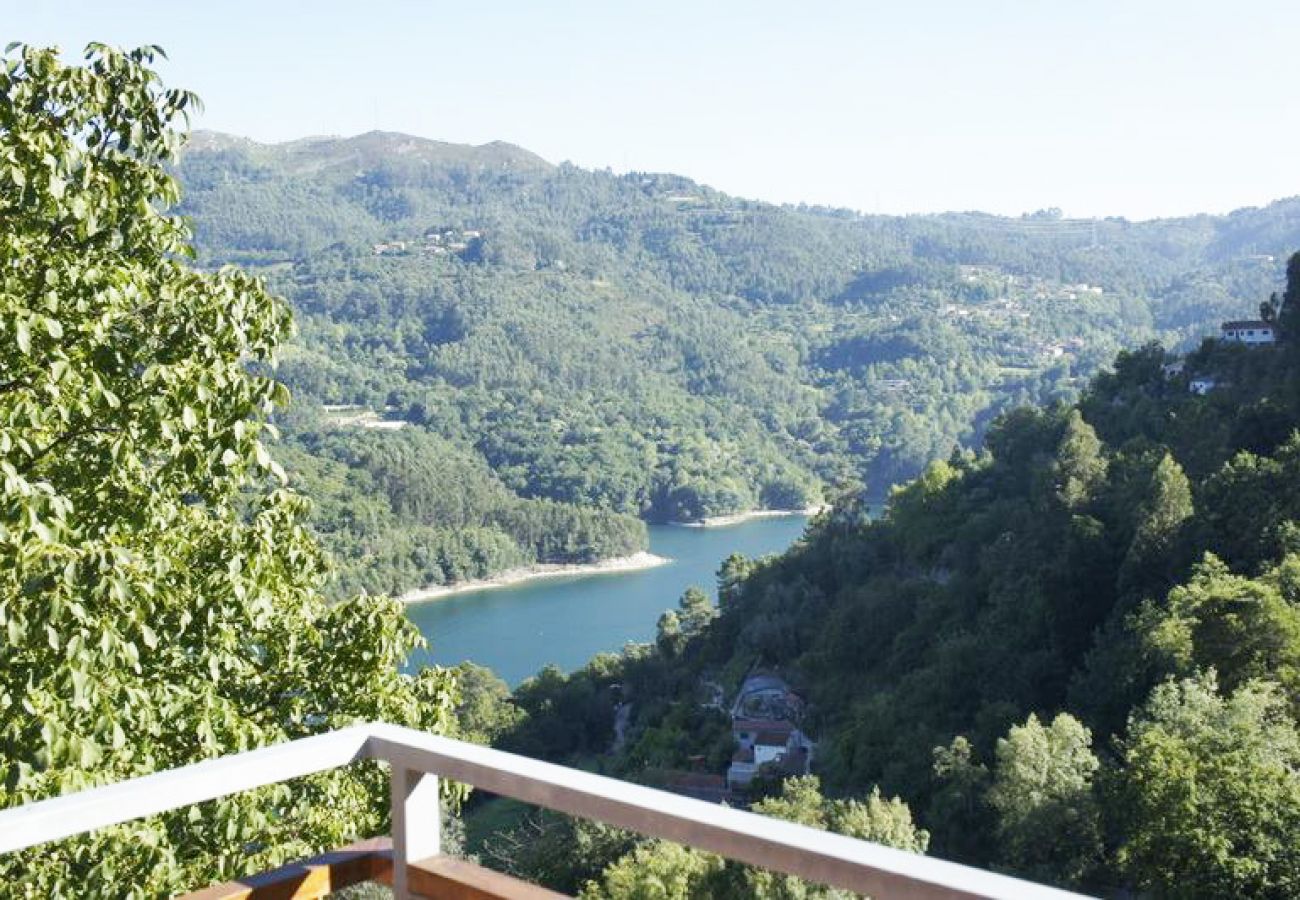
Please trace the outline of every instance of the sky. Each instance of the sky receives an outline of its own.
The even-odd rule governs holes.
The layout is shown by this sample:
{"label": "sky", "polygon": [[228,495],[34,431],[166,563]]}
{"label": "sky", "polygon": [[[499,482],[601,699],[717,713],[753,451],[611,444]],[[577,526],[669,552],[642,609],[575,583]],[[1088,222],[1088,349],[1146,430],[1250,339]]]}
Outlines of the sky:
{"label": "sky", "polygon": [[350,135],[379,129],[456,142],[509,141],[550,159],[596,168],[680,173],[732,194],[778,202],[803,202],[885,213],[979,210],[1012,215],[1057,206],[1070,216],[1159,217],[1255,206],[1300,193],[1300,6],[1296,0],[1020,0],[972,0],[653,2],[320,0],[73,2],[69,0],[0,0],[0,43],[58,44],[73,59],[91,39],[120,45],[161,44],[171,58],[158,66],[168,84],[197,91],[206,107],[194,125],[270,142],[324,134]]}

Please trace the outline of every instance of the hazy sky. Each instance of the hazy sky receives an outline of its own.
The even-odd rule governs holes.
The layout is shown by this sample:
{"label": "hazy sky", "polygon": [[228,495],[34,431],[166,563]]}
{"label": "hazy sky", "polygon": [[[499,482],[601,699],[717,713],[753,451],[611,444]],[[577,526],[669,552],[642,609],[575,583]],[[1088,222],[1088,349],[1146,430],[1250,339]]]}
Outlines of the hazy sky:
{"label": "hazy sky", "polygon": [[162,44],[172,59],[161,67],[169,83],[196,90],[207,106],[197,125],[273,142],[313,134],[352,134],[379,128],[457,142],[510,141],[550,159],[593,167],[677,172],[741,196],[896,212],[978,209],[1013,214],[1058,205],[1069,215],[1124,215],[1132,218],[1234,209],[1300,193],[1300,1],[1085,0],[841,2],[573,2],[330,0],[287,2],[0,0],[0,43],[20,40],[78,50],[89,40]]}

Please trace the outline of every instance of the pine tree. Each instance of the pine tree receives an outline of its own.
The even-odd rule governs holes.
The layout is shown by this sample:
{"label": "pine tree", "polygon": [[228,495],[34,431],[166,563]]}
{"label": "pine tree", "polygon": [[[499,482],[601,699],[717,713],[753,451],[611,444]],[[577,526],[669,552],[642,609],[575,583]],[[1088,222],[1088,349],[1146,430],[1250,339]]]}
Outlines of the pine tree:
{"label": "pine tree", "polygon": [[1296,252],[1289,258],[1286,269],[1286,286],[1281,298],[1276,317],[1281,337],[1289,342],[1294,342],[1294,338],[1300,335],[1300,252]]}
{"label": "pine tree", "polygon": [[1055,492],[1058,499],[1069,509],[1077,509],[1089,503],[1097,489],[1106,480],[1107,462],[1102,451],[1102,445],[1095,431],[1083,418],[1078,409],[1072,409],[1066,419],[1065,430],[1059,445],[1053,468]]}

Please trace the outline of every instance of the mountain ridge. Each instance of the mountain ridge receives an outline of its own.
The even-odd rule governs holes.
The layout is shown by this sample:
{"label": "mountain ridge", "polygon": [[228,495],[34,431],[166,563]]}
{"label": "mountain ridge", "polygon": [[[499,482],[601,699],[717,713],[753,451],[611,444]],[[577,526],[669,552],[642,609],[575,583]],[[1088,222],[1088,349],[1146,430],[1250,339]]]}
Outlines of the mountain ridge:
{"label": "mountain ridge", "polygon": [[[485,167],[502,166],[522,171],[549,172],[567,166],[594,173],[607,171],[608,167],[578,165],[569,161],[554,163],[522,145],[498,139],[476,144],[430,138],[399,131],[376,129],[352,135],[307,135],[282,141],[263,141],[238,134],[211,129],[197,129],[191,132],[183,154],[239,149],[286,159],[293,155],[305,155],[310,150],[351,150],[364,160],[364,154],[395,152],[399,155],[423,155],[425,161],[463,164],[476,160]],[[1059,216],[1049,209],[1009,216],[978,209],[950,209],[921,212],[868,212],[850,207],[801,202],[781,202],[724,191],[679,173],[653,170],[629,170],[615,177],[642,175],[647,177],[678,179],[726,198],[784,209],[850,215],[864,219],[956,219],[981,220],[1045,230],[1082,223],[1116,223],[1134,225],[1187,223],[1199,220],[1226,220],[1289,205],[1296,206],[1296,218],[1300,221],[1300,192],[1278,197],[1261,205],[1244,205],[1222,212],[1201,211],[1178,215],[1131,218],[1123,215]]]}
{"label": "mountain ridge", "polygon": [[[359,163],[373,165],[384,161],[387,154],[436,166],[468,166],[480,168],[543,172],[553,169],[554,165],[536,154],[516,145],[497,140],[478,145],[433,140],[398,132],[375,130],[351,136],[323,135],[306,136],[282,142],[263,142],[242,136],[219,131],[195,130],[182,154],[241,150],[262,158],[292,165],[296,160],[299,173],[311,172],[331,164]],[[305,162],[316,162],[318,165],[301,165]]]}

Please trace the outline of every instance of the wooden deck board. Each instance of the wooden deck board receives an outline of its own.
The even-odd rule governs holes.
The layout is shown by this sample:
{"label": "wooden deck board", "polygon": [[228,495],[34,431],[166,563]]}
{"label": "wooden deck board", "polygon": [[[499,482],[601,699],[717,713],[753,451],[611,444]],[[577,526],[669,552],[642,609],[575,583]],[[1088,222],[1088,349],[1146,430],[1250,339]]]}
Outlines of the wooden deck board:
{"label": "wooden deck board", "polygon": [[211,886],[182,896],[179,900],[316,900],[344,887],[382,878],[391,867],[391,841],[387,838],[376,838],[357,842],[308,860],[294,863],[241,879]]}
{"label": "wooden deck board", "polygon": [[458,858],[443,856],[437,856],[411,864],[408,868],[411,890],[434,900],[563,900],[564,895]]}
{"label": "wooden deck board", "polygon": [[[177,900],[317,900],[345,887],[369,881],[390,884],[392,879],[392,852],[390,838],[377,838],[358,842],[314,858],[241,879],[211,886],[182,896]],[[458,858],[439,855],[411,864],[409,874],[411,891],[428,900],[563,900],[563,895]]]}

